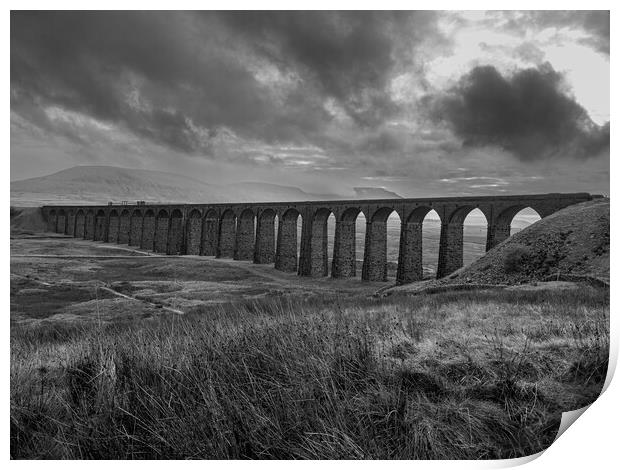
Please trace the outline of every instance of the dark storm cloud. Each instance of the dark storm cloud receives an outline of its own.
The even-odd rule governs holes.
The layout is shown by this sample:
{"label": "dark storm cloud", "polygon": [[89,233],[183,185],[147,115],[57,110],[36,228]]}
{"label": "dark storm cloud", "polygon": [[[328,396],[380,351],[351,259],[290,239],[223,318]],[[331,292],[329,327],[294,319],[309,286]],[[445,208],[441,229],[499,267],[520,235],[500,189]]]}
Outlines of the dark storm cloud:
{"label": "dark storm cloud", "polygon": [[[550,10],[546,11],[506,12],[501,13],[509,19],[504,27],[517,31],[524,32],[526,28],[531,27],[542,29],[549,27],[566,27],[582,30],[590,36],[580,41],[589,45],[608,56],[610,52],[610,12],[605,10],[582,11],[582,10],[565,11],[557,10]],[[514,15],[519,15],[517,20]]]}
{"label": "dark storm cloud", "polygon": [[539,26],[564,26],[581,28],[587,33],[592,36],[581,41],[591,45],[599,51],[609,55],[610,51],[610,11],[547,11],[545,12],[532,12],[536,22]]}
{"label": "dark storm cloud", "polygon": [[436,121],[446,122],[467,146],[477,146],[496,145],[514,154],[525,161],[548,157],[569,157],[584,158],[596,156],[609,149],[609,123],[604,126],[597,126],[589,117],[587,113],[565,90],[562,76],[547,65],[541,67],[520,70],[508,76],[503,76],[492,66],[479,66],[461,78],[455,86],[446,92],[436,96],[426,97],[425,104]]}
{"label": "dark storm cloud", "polygon": [[283,69],[293,69],[315,83],[319,92],[338,100],[351,116],[363,125],[375,125],[396,111],[397,107],[385,90],[395,65],[411,65],[412,59],[409,48],[429,39],[439,43],[447,41],[437,32],[435,24],[436,14],[432,12],[329,12],[314,11],[310,12],[223,12],[220,17],[240,35],[247,38],[251,44],[256,44],[256,50],[267,56]]}
{"label": "dark storm cloud", "polygon": [[[139,136],[187,153],[210,153],[212,139],[221,127],[228,127],[240,136],[270,142],[317,142],[332,118],[323,104],[332,97],[359,126],[376,126],[398,109],[386,89],[396,63],[403,65],[410,61],[411,46],[434,33],[433,13],[295,12],[243,12],[229,13],[207,12],[11,12],[11,109],[41,128],[55,132],[59,129],[42,110],[54,106],[118,125]],[[272,67],[291,78],[288,89],[257,78],[255,67]]]}
{"label": "dark storm cloud", "polygon": [[[42,13],[20,12],[11,14],[11,69],[12,109],[43,126],[47,125],[40,112],[34,113],[31,103],[38,103],[40,107],[57,106],[125,126],[138,135],[186,152],[205,149],[197,144],[203,140],[193,124],[210,129],[225,126],[248,133],[259,133],[282,118],[280,110],[265,88],[233,55],[222,53],[217,47],[217,39],[209,36],[208,25],[185,13],[135,12],[56,12]],[[145,106],[138,106],[130,100],[134,78],[141,84],[137,87]],[[299,110],[291,109],[291,121],[295,123]],[[311,114],[313,107],[305,107]]]}
{"label": "dark storm cloud", "polygon": [[584,19],[583,25],[585,29],[594,35],[593,43],[597,47],[599,51],[606,53],[608,56],[610,53],[610,11],[595,11],[593,12],[589,12]]}

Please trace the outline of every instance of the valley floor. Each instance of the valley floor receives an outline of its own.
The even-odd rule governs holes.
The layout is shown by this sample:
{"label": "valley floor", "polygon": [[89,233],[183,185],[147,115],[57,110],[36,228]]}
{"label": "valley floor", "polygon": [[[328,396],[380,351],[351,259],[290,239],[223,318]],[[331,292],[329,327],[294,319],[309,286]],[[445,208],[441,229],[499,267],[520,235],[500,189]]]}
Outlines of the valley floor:
{"label": "valley floor", "polygon": [[59,237],[41,238],[16,234],[11,243],[11,458],[285,458],[486,459],[519,457],[541,451],[554,440],[563,411],[580,408],[596,399],[606,378],[609,342],[609,290],[577,285],[562,285],[563,290],[535,289],[470,291],[414,296],[394,294],[383,299],[369,296],[385,284],[369,284],[354,280],[308,279],[275,271],[272,267],[194,257],[160,257],[103,244]]}
{"label": "valley floor", "polygon": [[123,245],[116,245],[58,236],[31,236],[15,233],[11,240],[11,322],[34,323],[62,320],[81,321],[124,321],[134,317],[153,318],[171,309],[185,314],[206,306],[284,296],[308,298],[320,295],[367,296],[390,283],[361,282],[360,277],[348,279],[314,278],[300,277],[293,273],[285,273],[274,269],[272,265],[258,265],[248,262],[199,256],[172,256],[158,255]]}

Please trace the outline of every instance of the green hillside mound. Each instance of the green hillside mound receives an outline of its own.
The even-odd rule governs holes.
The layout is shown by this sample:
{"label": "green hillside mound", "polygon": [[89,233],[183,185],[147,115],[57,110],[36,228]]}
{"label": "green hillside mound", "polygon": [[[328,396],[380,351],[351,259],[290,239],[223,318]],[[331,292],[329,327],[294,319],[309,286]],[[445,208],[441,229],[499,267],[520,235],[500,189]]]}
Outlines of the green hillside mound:
{"label": "green hillside mound", "polygon": [[22,232],[31,232],[38,233],[47,231],[47,225],[43,217],[43,214],[40,207],[28,207],[24,208],[10,207],[10,225],[11,231]]}
{"label": "green hillside mound", "polygon": [[609,281],[610,217],[610,199],[604,198],[571,206],[540,220],[509,238],[472,264],[454,273],[441,281],[442,284],[515,284],[556,279],[566,279],[586,277]]}

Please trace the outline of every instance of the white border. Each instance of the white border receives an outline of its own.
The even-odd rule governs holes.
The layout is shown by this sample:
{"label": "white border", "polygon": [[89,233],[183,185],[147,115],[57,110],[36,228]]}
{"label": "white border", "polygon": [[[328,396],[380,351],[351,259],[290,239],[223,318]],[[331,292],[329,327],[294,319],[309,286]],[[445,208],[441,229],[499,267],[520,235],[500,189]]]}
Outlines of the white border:
{"label": "white border", "polygon": [[[527,458],[508,461],[439,461],[339,462],[335,461],[307,462],[239,462],[204,461],[196,462],[177,462],[172,465],[227,467],[284,468],[293,465],[303,467],[318,465],[329,468],[354,466],[376,468],[387,465],[391,468],[442,468],[497,468],[510,467],[527,463],[530,469],[567,468],[611,468],[617,466],[619,445],[617,439],[620,396],[620,387],[616,378],[595,403],[549,448],[536,458]],[[411,2],[387,0],[379,3],[362,0],[351,2],[316,0],[312,2],[254,1],[231,0],[226,2],[212,2],[179,0],[175,2],[149,1],[124,1],[88,2],[66,1],[50,2],[25,0],[20,2],[9,1],[9,7],[15,9],[185,9],[189,10],[212,9],[403,9],[477,10],[482,9],[569,9],[573,10],[594,9],[611,10],[611,51],[618,50],[617,32],[619,24],[620,8],[614,8],[611,1],[590,1],[586,2],[537,0],[509,1],[473,1],[465,2],[438,0],[431,2]],[[4,18],[3,76],[6,104],[4,118],[4,147],[10,156],[10,117],[7,111],[10,107],[10,12]],[[4,458],[9,459],[9,316],[6,310],[4,321],[3,389],[5,412],[2,446]],[[11,461],[10,465],[19,468],[43,465],[47,468],[77,468],[85,464],[79,461],[46,461],[41,463],[30,461]],[[615,312],[611,313],[612,346],[610,366],[615,368],[618,356],[618,333],[620,326]],[[5,306],[9,305],[9,243],[2,244],[2,256],[6,263],[2,291]],[[6,157],[1,161],[6,183],[4,190],[6,201],[10,201],[10,158]],[[122,461],[113,463],[119,466],[147,466],[157,468],[169,468],[169,462],[132,462]],[[8,241],[10,230],[7,204],[3,210],[1,222]],[[615,62],[611,62],[611,83],[618,83],[620,78]],[[611,115],[617,115],[616,93],[611,89]],[[611,235],[618,234],[614,207],[612,203]],[[612,279],[616,270],[612,267],[620,263],[616,250],[611,251]],[[96,468],[106,468],[111,464],[105,460],[87,464]],[[612,157],[611,162],[611,180],[618,176],[617,165]],[[616,133],[612,125],[611,132],[612,155],[617,145]],[[612,290],[611,299],[612,310],[618,302],[618,297]],[[619,195],[612,183],[610,192],[613,200]]]}

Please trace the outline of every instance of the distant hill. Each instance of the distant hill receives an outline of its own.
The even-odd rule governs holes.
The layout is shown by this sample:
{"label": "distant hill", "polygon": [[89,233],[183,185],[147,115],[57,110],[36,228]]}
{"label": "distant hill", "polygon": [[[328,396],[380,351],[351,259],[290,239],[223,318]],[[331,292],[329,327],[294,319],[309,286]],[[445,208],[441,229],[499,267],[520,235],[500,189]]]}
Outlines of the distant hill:
{"label": "distant hill", "polygon": [[[37,206],[50,203],[76,204],[81,203],[96,203],[101,204],[111,201],[129,201],[144,200],[148,202],[173,202],[194,203],[291,201],[337,199],[334,195],[308,193],[297,187],[255,182],[243,182],[227,185],[213,184],[188,177],[165,172],[104,166],[77,166],[46,176],[11,182],[11,206]],[[385,196],[384,189],[378,188],[378,196],[374,196],[369,192],[364,197],[400,197],[392,192],[390,196]]]}
{"label": "distant hill", "polygon": [[386,188],[368,187],[355,187],[354,190],[357,197],[363,199],[387,199],[402,198],[401,196],[394,192],[384,189]]}

